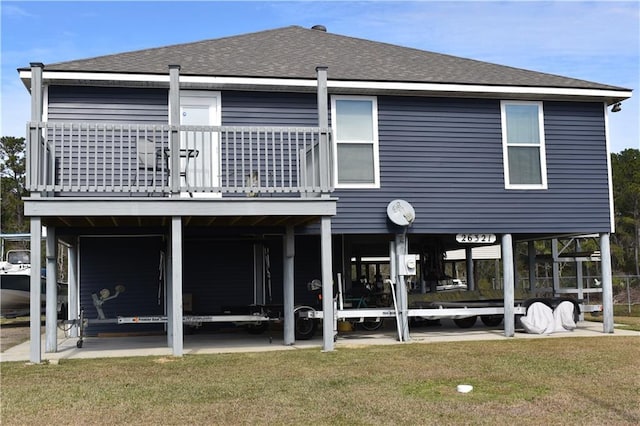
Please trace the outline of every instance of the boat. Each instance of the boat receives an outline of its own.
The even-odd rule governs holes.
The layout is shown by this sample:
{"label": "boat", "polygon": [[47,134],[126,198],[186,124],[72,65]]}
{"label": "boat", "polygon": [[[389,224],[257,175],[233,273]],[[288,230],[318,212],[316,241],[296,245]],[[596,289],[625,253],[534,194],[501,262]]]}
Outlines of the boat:
{"label": "boat", "polygon": [[[30,315],[30,285],[31,275],[30,250],[11,250],[7,252],[6,260],[0,262],[0,317],[11,318]],[[57,310],[59,317],[64,315],[66,311],[67,302],[67,286],[63,283],[58,283],[58,295]],[[46,278],[44,274],[41,274],[41,313],[45,313],[46,294]]]}

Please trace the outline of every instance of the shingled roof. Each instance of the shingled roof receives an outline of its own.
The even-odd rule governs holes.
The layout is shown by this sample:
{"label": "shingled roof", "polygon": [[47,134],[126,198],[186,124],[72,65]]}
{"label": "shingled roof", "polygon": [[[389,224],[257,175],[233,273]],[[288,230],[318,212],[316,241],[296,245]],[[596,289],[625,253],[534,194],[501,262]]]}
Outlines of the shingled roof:
{"label": "shingled roof", "polygon": [[297,25],[282,28],[216,39],[129,52],[45,65],[47,71],[70,71],[135,74],[167,74],[169,64],[180,64],[181,75],[202,76],[255,77],[315,79],[315,68],[319,65],[328,66],[330,80],[392,82],[468,84],[473,85],[542,87],[626,90],[618,87],[431,52],[334,34],[319,29],[307,29]]}

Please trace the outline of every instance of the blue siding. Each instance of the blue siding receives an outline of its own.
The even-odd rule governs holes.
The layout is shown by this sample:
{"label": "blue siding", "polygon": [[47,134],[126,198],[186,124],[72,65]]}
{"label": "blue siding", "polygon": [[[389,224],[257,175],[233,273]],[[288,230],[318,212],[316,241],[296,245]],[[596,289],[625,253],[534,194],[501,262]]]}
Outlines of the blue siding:
{"label": "blue siding", "polygon": [[413,233],[493,232],[502,233],[599,232],[609,231],[609,209],[603,111],[602,103],[544,102],[548,179],[548,190],[504,190],[500,111],[499,100],[483,100],[383,97],[378,98],[379,117],[381,188],[373,190],[340,190],[333,194],[339,197],[337,216],[333,220],[333,231],[339,233],[378,233],[387,231],[386,206],[391,199],[404,198],[415,206],[417,219],[409,230]]}
{"label": "blue siding", "polygon": [[[338,190],[333,195],[339,198],[337,215],[333,220],[333,232],[338,233],[386,233],[391,231],[386,218],[386,205],[394,198],[404,198],[416,207],[417,219],[409,232],[447,234],[460,232],[541,233],[608,232],[610,227],[607,168],[603,107],[601,103],[566,102],[544,102],[548,190],[505,190],[504,183],[499,100],[385,96],[378,96],[381,188],[372,190]],[[61,120],[84,119],[132,122],[167,122],[167,91],[158,89],[113,89],[74,87],[70,88],[52,87],[49,93],[49,117]],[[304,94],[230,91],[222,93],[222,124],[232,126],[314,126],[318,124],[315,93]],[[306,232],[315,232],[316,227],[309,227]]]}
{"label": "blue siding", "polygon": [[[163,247],[161,237],[82,237],[80,241],[80,304],[85,313],[85,318],[92,319],[99,318],[93,303],[92,294],[99,295],[100,290],[106,288],[113,296],[116,285],[124,285],[126,290],[116,298],[105,302],[102,306],[105,316],[112,319],[119,316],[160,315],[164,314],[164,302],[158,303],[159,273],[160,252]],[[128,332],[163,331],[163,324],[132,324],[126,325],[102,324],[87,327],[87,335],[96,335],[103,332]]]}
{"label": "blue siding", "polygon": [[[160,256],[166,242],[160,237],[143,237],[137,236],[101,237],[82,237],[80,244],[80,258],[81,306],[85,311],[86,318],[93,319],[99,318],[91,297],[105,287],[114,295],[116,285],[123,284],[127,290],[116,298],[105,302],[102,308],[108,320],[121,316],[163,315],[165,295],[164,290],[158,295],[159,284],[163,289],[165,284],[158,281]],[[202,230],[200,238],[186,237],[183,246],[183,293],[192,295],[192,315],[213,315],[223,313],[223,309],[228,306],[245,307],[253,303],[254,273],[253,247],[255,242],[259,242],[270,249],[272,298],[266,303],[283,304],[283,265],[282,238],[276,237],[259,240],[222,237],[214,232]],[[321,278],[320,261],[320,239],[316,236],[300,236],[296,238],[295,279],[295,304],[317,304],[316,295],[307,290],[306,284],[312,280]],[[88,327],[86,335],[93,336],[103,333],[162,332],[165,326],[159,324],[93,324]],[[215,329],[219,326],[208,324],[206,329]]]}
{"label": "blue siding", "polygon": [[193,306],[193,313],[199,315],[208,315],[222,313],[222,306],[250,305],[253,301],[253,287],[254,283],[253,260],[253,243],[248,241],[237,241],[187,240],[184,244],[183,267],[183,292],[192,294]]}
{"label": "blue siding", "polygon": [[168,91],[161,89],[106,88],[96,87],[50,86],[48,92],[48,121],[77,121],[164,124],[168,124]]}
{"label": "blue siding", "polygon": [[317,114],[317,103],[315,94],[244,92],[243,92],[222,92],[222,124],[228,126],[317,126],[318,121]]}

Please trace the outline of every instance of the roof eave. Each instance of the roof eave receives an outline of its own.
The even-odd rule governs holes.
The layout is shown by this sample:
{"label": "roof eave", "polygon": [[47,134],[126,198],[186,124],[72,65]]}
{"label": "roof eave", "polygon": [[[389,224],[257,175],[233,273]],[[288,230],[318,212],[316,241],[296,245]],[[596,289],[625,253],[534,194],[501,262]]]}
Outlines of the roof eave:
{"label": "roof eave", "polygon": [[[448,83],[339,80],[329,80],[327,84],[330,93],[387,94],[421,96],[471,97],[492,98],[592,101],[604,101],[609,105],[626,100],[632,96],[632,90],[624,88],[584,88],[502,85]],[[280,91],[315,92],[317,85],[316,79],[300,78],[284,78],[225,76],[200,76],[180,75],[180,87],[188,89]],[[44,70],[43,75],[44,84],[143,87],[152,87],[169,88],[169,74],[145,74],[63,71]],[[19,73],[25,87],[30,90],[31,71],[27,69],[20,69]]]}

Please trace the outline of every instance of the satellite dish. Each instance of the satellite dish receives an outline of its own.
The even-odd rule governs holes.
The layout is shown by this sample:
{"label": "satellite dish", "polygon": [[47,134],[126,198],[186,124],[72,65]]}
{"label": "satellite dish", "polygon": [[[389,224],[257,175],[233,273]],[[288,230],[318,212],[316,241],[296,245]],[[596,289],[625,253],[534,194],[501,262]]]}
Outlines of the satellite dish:
{"label": "satellite dish", "polygon": [[415,218],[415,211],[413,207],[408,202],[404,200],[398,199],[390,202],[387,207],[387,213],[388,217],[391,221],[397,225],[402,226],[406,226],[410,225],[414,222]]}

